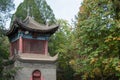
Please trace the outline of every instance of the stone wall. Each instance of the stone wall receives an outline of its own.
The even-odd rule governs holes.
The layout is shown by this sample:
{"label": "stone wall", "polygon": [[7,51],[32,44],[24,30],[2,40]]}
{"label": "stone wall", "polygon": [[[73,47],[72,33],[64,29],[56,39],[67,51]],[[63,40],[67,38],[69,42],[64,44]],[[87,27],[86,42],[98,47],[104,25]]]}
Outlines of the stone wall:
{"label": "stone wall", "polygon": [[30,80],[31,76],[32,76],[32,72],[35,70],[40,70],[42,75],[45,79],[46,80],[56,80],[56,67],[55,63],[46,62],[42,63],[44,62],[31,62],[27,63],[29,62],[24,62],[16,61],[14,65],[16,67],[20,67],[21,68],[18,72],[17,70],[17,74],[15,76],[15,80]]}

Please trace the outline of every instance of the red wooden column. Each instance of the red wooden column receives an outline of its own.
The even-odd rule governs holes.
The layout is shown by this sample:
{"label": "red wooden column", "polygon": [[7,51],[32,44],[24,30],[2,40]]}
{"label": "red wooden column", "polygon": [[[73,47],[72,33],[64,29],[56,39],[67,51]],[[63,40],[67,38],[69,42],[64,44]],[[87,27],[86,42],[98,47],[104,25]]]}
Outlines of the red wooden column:
{"label": "red wooden column", "polygon": [[45,50],[45,55],[48,55],[48,41],[46,39],[45,44],[45,48],[44,46]]}
{"label": "red wooden column", "polygon": [[22,54],[23,50],[23,40],[21,36],[20,35],[19,42],[19,50]]}

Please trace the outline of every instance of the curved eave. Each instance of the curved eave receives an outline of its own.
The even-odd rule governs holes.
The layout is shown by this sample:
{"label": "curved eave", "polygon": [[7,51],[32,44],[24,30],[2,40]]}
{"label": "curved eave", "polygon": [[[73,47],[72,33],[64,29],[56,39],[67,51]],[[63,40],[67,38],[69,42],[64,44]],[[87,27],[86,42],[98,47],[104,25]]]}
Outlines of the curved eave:
{"label": "curved eave", "polygon": [[50,29],[37,29],[31,28],[25,25],[24,23],[20,22],[17,21],[17,23],[21,28],[26,30],[36,32],[41,33],[45,34],[43,33],[49,33],[51,34],[55,33],[55,30],[56,32],[59,27],[58,25],[53,25],[55,26]]}
{"label": "curved eave", "polygon": [[[20,61],[25,62],[44,62],[53,63],[57,61],[58,59],[58,54],[53,57],[44,55],[34,54],[26,54],[28,53],[22,54],[23,53],[19,54],[18,55],[17,59]],[[28,55],[29,55],[29,56],[28,57]]]}
{"label": "curved eave", "polygon": [[[37,32],[43,34],[52,34],[56,32],[59,27],[58,25],[54,25],[53,27],[49,26],[51,28],[47,29],[37,29],[31,28],[28,26],[27,26],[22,22],[16,19],[10,29],[6,34],[8,36],[12,34],[13,32],[14,34],[14,32],[18,27],[22,29],[34,32]],[[45,26],[45,25],[44,24],[44,26]]]}
{"label": "curved eave", "polygon": [[15,31],[17,27],[15,26],[17,25],[15,21],[14,21],[13,25],[9,28],[11,29],[6,32],[6,36],[8,36],[12,34],[13,32],[14,34],[14,30]]}

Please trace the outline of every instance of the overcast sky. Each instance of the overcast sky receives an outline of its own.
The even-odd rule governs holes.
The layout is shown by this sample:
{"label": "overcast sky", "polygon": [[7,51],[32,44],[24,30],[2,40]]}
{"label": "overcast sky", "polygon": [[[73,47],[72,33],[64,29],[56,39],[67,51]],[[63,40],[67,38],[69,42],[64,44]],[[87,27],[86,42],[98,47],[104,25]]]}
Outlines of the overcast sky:
{"label": "overcast sky", "polygon": [[[75,14],[76,16],[79,10],[79,6],[80,8],[81,2],[84,0],[46,0],[48,4],[49,6],[50,4],[51,9],[52,7],[53,13],[54,13],[56,18],[59,19],[64,19],[68,21],[70,24],[72,19],[74,20]],[[14,2],[15,4],[16,9],[17,7],[17,6],[24,0],[15,0]],[[5,25],[8,27],[9,25],[10,24]],[[11,12],[13,13],[16,11]],[[7,23],[9,23],[8,21]]]}
{"label": "overcast sky", "polygon": [[53,10],[53,11],[55,15],[55,17],[60,19],[60,18],[68,20],[70,22],[71,22],[71,18],[72,20],[77,13],[78,13],[80,5],[82,4],[80,3],[84,0],[46,0],[47,2]]}

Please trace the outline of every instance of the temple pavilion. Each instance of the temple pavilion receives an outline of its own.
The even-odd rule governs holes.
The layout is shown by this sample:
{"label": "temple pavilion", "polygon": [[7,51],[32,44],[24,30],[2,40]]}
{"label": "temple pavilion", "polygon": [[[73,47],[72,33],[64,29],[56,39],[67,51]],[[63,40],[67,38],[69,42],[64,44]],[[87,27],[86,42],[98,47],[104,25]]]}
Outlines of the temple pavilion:
{"label": "temple pavilion", "polygon": [[13,24],[10,29],[7,33],[8,39],[9,37],[10,45],[10,59],[14,59],[15,61],[13,65],[13,67],[21,67],[21,69],[17,71],[17,72],[14,77],[15,80],[56,80],[56,63],[58,54],[53,57],[50,56],[48,52],[48,41],[50,36],[54,34],[57,30],[59,26],[57,25],[50,25],[52,26],[41,24],[39,23],[29,16],[24,20],[22,21],[18,19],[15,19],[13,23]]}

